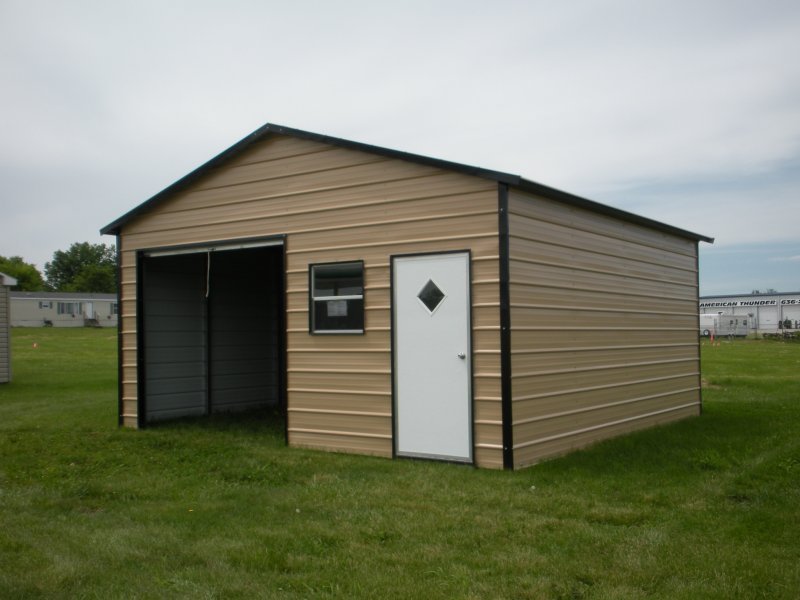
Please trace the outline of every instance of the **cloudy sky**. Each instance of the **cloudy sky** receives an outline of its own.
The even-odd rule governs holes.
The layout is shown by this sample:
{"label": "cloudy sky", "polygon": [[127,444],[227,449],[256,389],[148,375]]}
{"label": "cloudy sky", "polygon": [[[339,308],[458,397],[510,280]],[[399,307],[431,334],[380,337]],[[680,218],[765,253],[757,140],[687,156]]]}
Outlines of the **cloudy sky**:
{"label": "cloudy sky", "polygon": [[701,294],[739,293],[754,290],[800,291],[800,1],[680,0],[378,1],[172,1],[0,0],[0,255],[19,255],[43,268],[54,252],[77,241],[114,242],[97,234],[100,228],[267,122],[519,174],[539,182],[716,238],[715,245],[701,244]]}

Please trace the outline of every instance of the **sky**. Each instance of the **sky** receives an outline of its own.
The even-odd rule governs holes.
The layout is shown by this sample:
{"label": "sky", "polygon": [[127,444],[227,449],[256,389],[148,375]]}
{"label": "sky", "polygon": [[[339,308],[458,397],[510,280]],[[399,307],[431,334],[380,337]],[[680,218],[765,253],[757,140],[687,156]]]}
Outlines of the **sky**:
{"label": "sky", "polygon": [[700,243],[700,295],[731,294],[765,289],[800,292],[800,1],[647,0],[531,0],[275,1],[134,0],[102,1],[0,0],[0,256],[18,255],[42,269],[55,252],[79,241],[114,243],[98,230],[267,122],[516,174],[549,186],[715,238],[714,245]]}

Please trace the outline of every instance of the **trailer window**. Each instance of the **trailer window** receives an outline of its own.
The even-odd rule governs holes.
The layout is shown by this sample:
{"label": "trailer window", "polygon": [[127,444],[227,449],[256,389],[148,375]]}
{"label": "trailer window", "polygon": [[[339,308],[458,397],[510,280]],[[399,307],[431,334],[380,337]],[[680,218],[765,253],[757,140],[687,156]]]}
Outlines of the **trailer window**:
{"label": "trailer window", "polygon": [[364,266],[362,261],[354,262],[311,265],[309,274],[310,286],[310,332],[317,333],[362,334],[364,329]]}
{"label": "trailer window", "polygon": [[73,316],[76,314],[80,314],[82,310],[82,303],[78,302],[77,303],[65,302],[58,302],[57,307],[57,314],[70,314]]}

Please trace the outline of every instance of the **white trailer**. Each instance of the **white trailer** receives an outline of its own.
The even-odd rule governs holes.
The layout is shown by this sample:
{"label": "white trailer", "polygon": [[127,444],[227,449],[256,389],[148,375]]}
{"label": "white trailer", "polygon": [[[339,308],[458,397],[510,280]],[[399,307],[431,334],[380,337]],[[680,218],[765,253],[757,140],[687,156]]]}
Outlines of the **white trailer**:
{"label": "white trailer", "polygon": [[750,317],[747,315],[720,314],[700,314],[700,334],[705,337],[736,336],[746,336],[749,332],[749,327]]}

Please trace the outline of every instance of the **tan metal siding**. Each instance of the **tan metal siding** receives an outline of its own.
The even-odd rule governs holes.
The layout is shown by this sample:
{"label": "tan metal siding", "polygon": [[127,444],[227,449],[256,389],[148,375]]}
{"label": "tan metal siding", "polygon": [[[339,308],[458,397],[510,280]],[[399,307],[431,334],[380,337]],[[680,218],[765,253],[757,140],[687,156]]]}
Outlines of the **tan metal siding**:
{"label": "tan metal siding", "polygon": [[697,265],[696,242],[546,199],[512,190],[509,200],[509,225],[512,397],[514,465],[521,467],[624,432],[700,413],[697,323]]}
{"label": "tan metal siding", "polygon": [[137,372],[137,348],[136,253],[128,248],[128,243],[124,236],[118,236],[117,241],[120,260],[120,284],[119,315],[120,359],[121,423],[127,427],[137,427],[137,416],[138,412],[137,401],[138,395]]}
{"label": "tan metal siding", "polygon": [[[475,455],[478,466],[502,467],[502,438],[500,420],[499,328],[497,187],[494,182],[424,166],[295,138],[274,136],[254,146],[147,213],[123,226],[121,319],[124,423],[136,426],[136,249],[285,234],[289,442],[293,445],[391,456],[392,447],[391,414],[390,257],[396,254],[470,249],[472,253],[473,337],[475,384]],[[308,332],[308,264],[352,260],[365,261],[365,335],[310,336]]]}
{"label": "tan metal siding", "polygon": [[0,284],[0,383],[8,383],[11,379],[11,365],[10,320],[10,311],[9,288]]}

